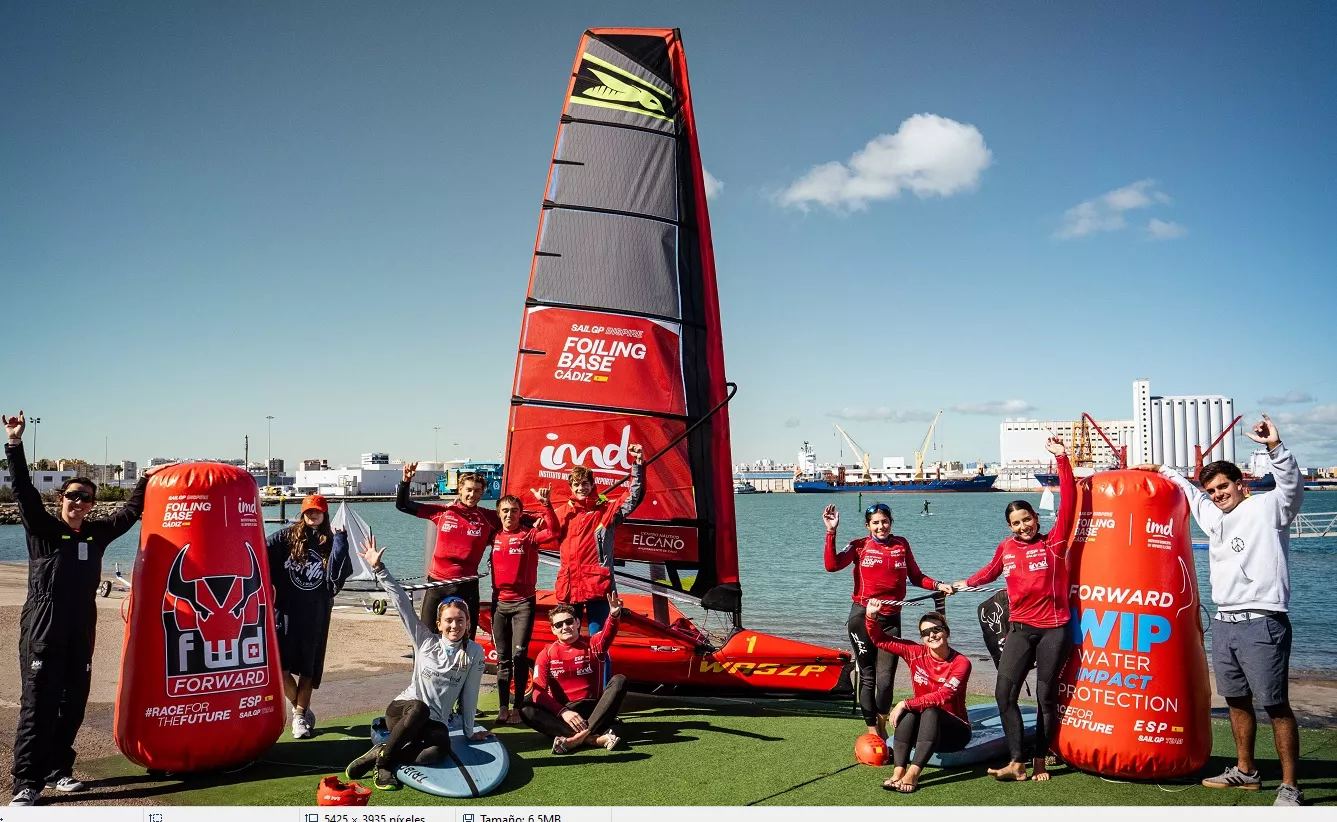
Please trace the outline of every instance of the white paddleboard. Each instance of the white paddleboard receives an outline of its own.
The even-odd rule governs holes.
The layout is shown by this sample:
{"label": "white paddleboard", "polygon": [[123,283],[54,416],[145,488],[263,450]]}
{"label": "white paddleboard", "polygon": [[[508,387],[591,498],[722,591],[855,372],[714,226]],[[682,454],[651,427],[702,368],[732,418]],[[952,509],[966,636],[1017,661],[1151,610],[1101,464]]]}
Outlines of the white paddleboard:
{"label": "white paddleboard", "polygon": [[[988,703],[968,707],[967,711],[972,723],[972,739],[964,750],[945,753],[935,753],[928,762],[937,767],[958,767],[994,761],[1007,760],[1008,750],[997,703]],[[1036,715],[1036,707],[1022,704],[1020,708],[1024,730],[1024,737],[1033,738]]]}

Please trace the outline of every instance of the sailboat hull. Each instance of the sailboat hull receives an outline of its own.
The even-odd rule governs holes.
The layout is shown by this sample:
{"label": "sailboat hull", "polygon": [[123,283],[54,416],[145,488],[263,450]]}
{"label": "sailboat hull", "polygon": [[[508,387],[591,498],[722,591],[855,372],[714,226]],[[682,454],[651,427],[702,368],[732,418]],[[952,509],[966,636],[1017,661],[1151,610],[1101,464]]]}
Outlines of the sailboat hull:
{"label": "sailboat hull", "polygon": [[[655,619],[653,597],[646,594],[626,594],[618,633],[610,653],[613,673],[625,675],[634,689],[659,692],[760,695],[850,696],[850,653],[745,629],[735,632],[722,647],[714,648],[670,601],[660,615],[667,623]],[[558,603],[552,591],[539,591],[534,629],[530,642],[531,658],[554,640],[545,612]],[[491,664],[498,660],[490,638],[478,636]],[[480,627],[491,634],[490,612],[485,609],[480,615]]]}

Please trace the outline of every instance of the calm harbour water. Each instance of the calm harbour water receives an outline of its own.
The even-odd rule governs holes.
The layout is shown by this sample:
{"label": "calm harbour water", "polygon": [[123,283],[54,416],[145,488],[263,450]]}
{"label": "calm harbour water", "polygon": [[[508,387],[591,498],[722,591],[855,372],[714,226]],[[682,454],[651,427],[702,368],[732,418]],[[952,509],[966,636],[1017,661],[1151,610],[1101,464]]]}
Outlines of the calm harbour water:
{"label": "calm harbour water", "polygon": [[[849,608],[852,579],[849,569],[828,574],[822,565],[823,528],[819,516],[826,503],[837,503],[843,517],[839,535],[843,541],[865,533],[856,494],[760,494],[736,496],[744,624],[751,628],[842,649],[849,647],[843,627]],[[890,503],[896,516],[893,532],[907,537],[924,572],[943,580],[961,579],[985,564],[1006,530],[1001,511],[1012,498],[1025,498],[1038,505],[1039,494],[864,495],[864,504],[873,499]],[[1291,616],[1295,633],[1292,669],[1337,677],[1337,633],[1324,626],[1337,601],[1332,580],[1337,579],[1337,538],[1294,540],[1291,545]],[[425,533],[424,522],[400,513],[389,502],[353,504],[384,546],[389,546],[385,562],[401,579],[422,574]],[[973,610],[988,594],[964,594],[950,598],[947,612],[956,627],[952,644],[976,657],[985,653]],[[108,550],[104,569],[109,576],[116,561],[129,573],[138,543],[138,526]],[[0,526],[0,561],[24,561],[26,554],[21,526]],[[1304,504],[1305,512],[1337,511],[1337,492],[1307,493]],[[1202,599],[1210,601],[1206,551],[1194,551]],[[554,569],[540,566],[540,584],[551,587]],[[924,498],[931,500],[932,517],[919,515]],[[265,509],[267,517],[277,517],[277,507]],[[695,619],[701,612],[686,607],[685,612]],[[1195,527],[1195,541],[1205,540]],[[923,593],[912,587],[909,595]],[[918,613],[912,604],[906,612]],[[268,531],[281,526],[266,524]]]}

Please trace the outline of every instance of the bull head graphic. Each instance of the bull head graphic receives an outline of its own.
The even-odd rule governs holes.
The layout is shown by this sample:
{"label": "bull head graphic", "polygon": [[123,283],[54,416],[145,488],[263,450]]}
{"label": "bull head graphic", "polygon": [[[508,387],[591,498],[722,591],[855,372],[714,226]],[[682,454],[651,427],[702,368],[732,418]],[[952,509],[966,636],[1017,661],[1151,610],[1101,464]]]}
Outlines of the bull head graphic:
{"label": "bull head graphic", "polygon": [[235,574],[199,575],[186,569],[184,560],[190,548],[189,543],[178,553],[168,574],[164,611],[174,611],[179,629],[196,629],[207,643],[217,646],[221,643],[235,644],[240,638],[244,627],[258,622],[262,587],[262,577],[254,548],[246,542],[249,559],[249,572],[243,577]]}

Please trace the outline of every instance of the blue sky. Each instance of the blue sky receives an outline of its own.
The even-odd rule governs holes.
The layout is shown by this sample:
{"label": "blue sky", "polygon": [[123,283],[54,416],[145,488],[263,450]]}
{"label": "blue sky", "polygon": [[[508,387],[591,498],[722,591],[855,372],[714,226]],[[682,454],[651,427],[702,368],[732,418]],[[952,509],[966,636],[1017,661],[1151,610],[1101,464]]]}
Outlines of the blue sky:
{"label": "blue sky", "polygon": [[40,453],[83,457],[143,460],[151,455],[239,456],[244,434],[262,456],[271,414],[275,456],[351,460],[367,449],[431,459],[440,425],[440,456],[492,457],[503,447],[514,357],[541,196],[569,67],[581,32],[591,25],[672,25],[683,29],[705,166],[723,187],[710,202],[729,377],[742,387],[732,407],[735,459],[790,458],[804,438],[834,457],[836,420],[876,455],[913,453],[933,411],[946,409],[936,437],[950,457],[996,459],[1002,417],[1129,416],[1133,378],[1150,377],[1155,394],[1225,393],[1248,414],[1266,406],[1306,464],[1337,464],[1337,381],[1333,245],[1337,11],[1317,2],[1210,10],[1173,4],[768,4],[766,14],[719,3],[510,4],[505,19],[455,3],[7,4],[0,15],[0,269],[8,334],[0,355],[0,407],[42,416]]}

